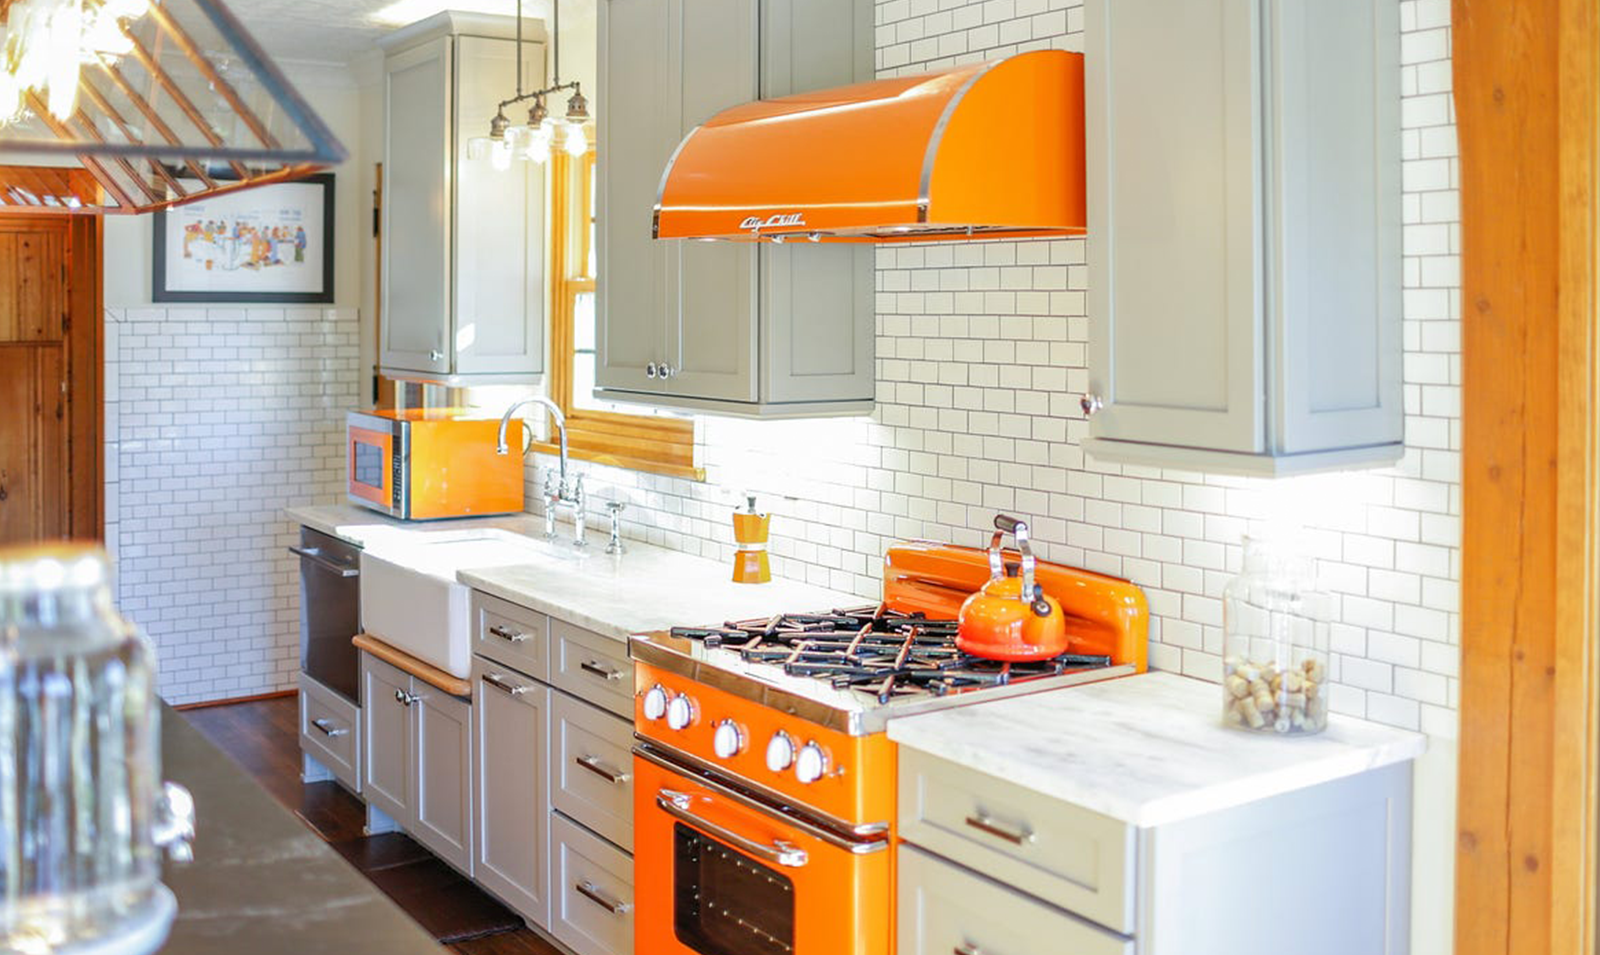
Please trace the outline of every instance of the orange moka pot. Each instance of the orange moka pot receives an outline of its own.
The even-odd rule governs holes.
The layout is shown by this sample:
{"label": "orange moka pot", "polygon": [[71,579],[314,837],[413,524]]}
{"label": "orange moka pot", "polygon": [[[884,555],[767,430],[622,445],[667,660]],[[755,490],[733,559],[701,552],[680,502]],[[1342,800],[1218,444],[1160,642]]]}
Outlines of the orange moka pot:
{"label": "orange moka pot", "polygon": [[[1058,601],[1044,593],[1034,580],[1035,560],[1029,544],[1027,523],[1006,515],[996,515],[995,530],[988,552],[991,577],[981,590],[966,599],[959,610],[957,644],[960,650],[986,659],[1021,662],[1047,659],[1067,652],[1068,644],[1064,613]],[[1001,543],[1006,532],[1014,535],[1020,557],[1020,577],[1007,576]]]}

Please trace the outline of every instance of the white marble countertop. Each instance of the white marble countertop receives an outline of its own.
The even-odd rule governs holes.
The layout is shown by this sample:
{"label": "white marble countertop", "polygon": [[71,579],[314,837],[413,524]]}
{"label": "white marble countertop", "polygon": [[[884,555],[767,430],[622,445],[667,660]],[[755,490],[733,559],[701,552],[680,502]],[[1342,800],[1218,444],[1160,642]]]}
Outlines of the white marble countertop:
{"label": "white marble countertop", "polygon": [[1170,673],[1151,673],[890,720],[888,736],[902,745],[984,772],[1058,799],[1141,827],[1158,826],[1311,786],[1420,756],[1427,747],[1423,735],[1335,714],[1322,734],[1292,738],[1248,733],[1222,726],[1219,685]]}
{"label": "white marble countertop", "polygon": [[[578,559],[538,559],[515,565],[461,569],[454,575],[461,583],[555,618],[624,641],[629,635],[672,627],[719,624],[725,620],[764,616],[786,611],[808,611],[867,605],[870,599],[779,577],[766,584],[739,584],[731,581],[731,565],[634,541],[625,541],[627,550],[620,558],[605,554],[603,535],[593,535],[587,555]],[[543,534],[543,520],[530,515],[439,521],[411,525],[349,504],[287,509],[288,519],[369,548],[373,554],[406,564],[406,534],[494,528],[532,536]]]}

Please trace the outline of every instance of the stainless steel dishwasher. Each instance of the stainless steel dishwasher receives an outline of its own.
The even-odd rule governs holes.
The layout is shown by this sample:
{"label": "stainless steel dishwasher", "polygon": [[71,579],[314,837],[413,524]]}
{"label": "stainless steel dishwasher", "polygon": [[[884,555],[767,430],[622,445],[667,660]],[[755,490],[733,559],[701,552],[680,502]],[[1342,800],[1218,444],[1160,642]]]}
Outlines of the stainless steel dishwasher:
{"label": "stainless steel dishwasher", "polygon": [[302,525],[299,546],[289,548],[300,560],[301,604],[301,666],[304,673],[353,704],[359,706],[359,657],[351,640],[359,631],[360,585],[359,555],[360,547]]}

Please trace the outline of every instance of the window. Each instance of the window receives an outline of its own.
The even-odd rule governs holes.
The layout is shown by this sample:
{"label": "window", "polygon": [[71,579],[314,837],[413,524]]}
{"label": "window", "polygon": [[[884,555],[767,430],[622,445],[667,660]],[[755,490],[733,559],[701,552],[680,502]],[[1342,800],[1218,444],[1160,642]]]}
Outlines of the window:
{"label": "window", "polygon": [[[549,167],[552,184],[551,277],[552,296],[550,396],[566,413],[570,456],[595,462],[701,480],[704,472],[694,466],[693,421],[641,408],[597,399],[593,395],[597,361],[595,210],[596,175],[594,151],[574,158],[562,150],[553,150]],[[552,444],[537,444],[540,451],[554,452]]]}

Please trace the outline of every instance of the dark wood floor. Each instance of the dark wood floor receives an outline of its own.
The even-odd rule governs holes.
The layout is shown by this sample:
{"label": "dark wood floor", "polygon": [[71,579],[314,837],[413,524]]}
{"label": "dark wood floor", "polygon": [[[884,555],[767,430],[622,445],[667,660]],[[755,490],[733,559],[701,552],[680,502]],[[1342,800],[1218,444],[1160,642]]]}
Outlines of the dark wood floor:
{"label": "dark wood floor", "polygon": [[558,951],[526,927],[503,930],[502,926],[521,923],[504,908],[403,834],[363,836],[364,810],[360,802],[333,782],[301,784],[297,726],[297,700],[288,697],[190,710],[182,713],[195,727],[254,776],[279,802],[291,810],[437,938],[455,937],[487,931],[495,933],[447,945],[448,950],[466,955],[559,955]]}

